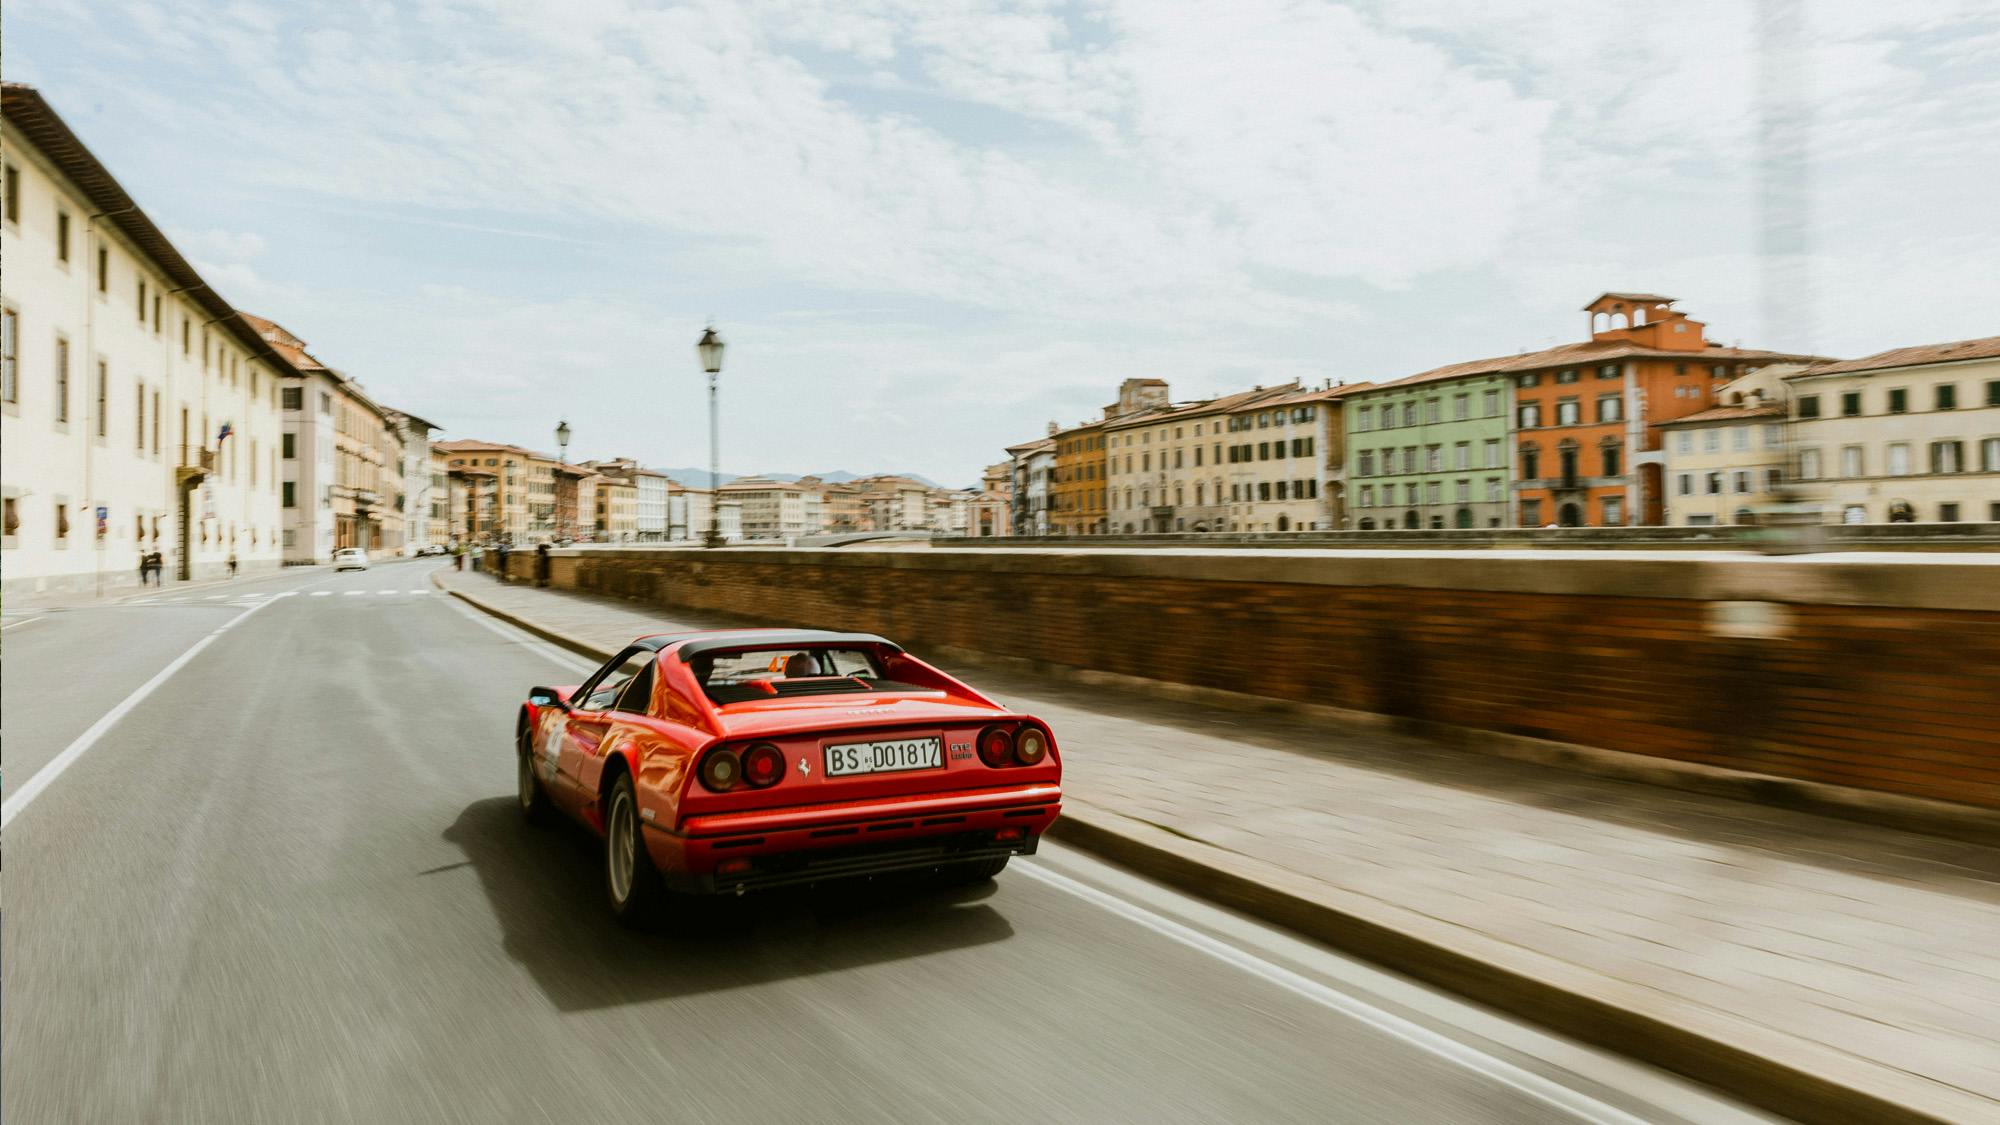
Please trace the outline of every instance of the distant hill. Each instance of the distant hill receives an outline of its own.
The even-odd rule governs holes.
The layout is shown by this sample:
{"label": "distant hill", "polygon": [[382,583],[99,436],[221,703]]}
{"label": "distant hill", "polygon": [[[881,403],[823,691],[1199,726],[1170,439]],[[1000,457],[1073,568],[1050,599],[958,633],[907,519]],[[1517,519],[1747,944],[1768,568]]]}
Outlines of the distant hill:
{"label": "distant hill", "polygon": [[[710,487],[708,470],[688,467],[665,467],[654,470],[690,487],[705,488]],[[877,473],[859,474],[843,470],[812,474],[829,483],[842,483],[858,479],[863,476],[884,475]],[[802,474],[772,473],[755,474],[771,479],[790,482],[799,480]],[[907,477],[931,487],[942,487],[923,475],[905,472],[894,474]],[[742,474],[723,472],[719,478],[722,483],[727,483],[741,478]]]}

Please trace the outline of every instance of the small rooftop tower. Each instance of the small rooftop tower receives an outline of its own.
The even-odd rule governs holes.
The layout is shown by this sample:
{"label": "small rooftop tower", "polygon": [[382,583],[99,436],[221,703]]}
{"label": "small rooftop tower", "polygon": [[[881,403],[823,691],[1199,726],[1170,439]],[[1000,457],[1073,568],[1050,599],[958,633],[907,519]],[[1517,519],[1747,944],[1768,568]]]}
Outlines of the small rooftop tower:
{"label": "small rooftop tower", "polygon": [[1703,323],[1691,320],[1685,313],[1673,308],[1676,298],[1646,293],[1606,292],[1584,307],[1589,317],[1590,339],[1600,341],[1625,341],[1662,350],[1700,351],[1706,346]]}

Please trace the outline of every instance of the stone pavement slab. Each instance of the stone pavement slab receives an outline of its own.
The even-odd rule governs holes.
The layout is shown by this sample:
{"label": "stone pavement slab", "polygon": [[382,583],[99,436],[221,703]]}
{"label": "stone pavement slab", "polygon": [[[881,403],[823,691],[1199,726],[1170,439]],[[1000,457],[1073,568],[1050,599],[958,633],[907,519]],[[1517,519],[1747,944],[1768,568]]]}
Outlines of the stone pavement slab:
{"label": "stone pavement slab", "polygon": [[[1821,1059],[1886,1072],[1974,1119],[2000,1120],[2000,849],[1455,751],[1408,737],[1282,712],[1227,710],[1003,671],[966,668],[968,679],[1051,722],[1065,761],[1065,792],[1080,801],[1286,873],[1288,881],[1390,906],[1595,975],[1632,1007],[1713,1014],[1718,1021],[1813,1045]],[[506,612],[610,650],[640,634],[727,624],[668,618],[638,603],[524,587],[445,570],[440,581]]]}

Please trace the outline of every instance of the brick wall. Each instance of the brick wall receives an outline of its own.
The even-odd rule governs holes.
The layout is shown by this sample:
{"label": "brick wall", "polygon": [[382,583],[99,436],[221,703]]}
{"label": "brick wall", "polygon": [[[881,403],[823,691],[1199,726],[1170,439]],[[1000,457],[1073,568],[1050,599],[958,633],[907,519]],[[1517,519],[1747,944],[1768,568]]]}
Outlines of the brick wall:
{"label": "brick wall", "polygon": [[[1415,552],[1374,554],[1109,551],[1080,552],[679,550],[559,551],[554,563],[555,584],[752,621],[879,632],[916,650],[941,646],[1701,763],[2000,809],[2000,560],[1910,561],[1515,553],[1504,559]],[[1731,629],[1715,624],[1743,602],[1766,628]]]}

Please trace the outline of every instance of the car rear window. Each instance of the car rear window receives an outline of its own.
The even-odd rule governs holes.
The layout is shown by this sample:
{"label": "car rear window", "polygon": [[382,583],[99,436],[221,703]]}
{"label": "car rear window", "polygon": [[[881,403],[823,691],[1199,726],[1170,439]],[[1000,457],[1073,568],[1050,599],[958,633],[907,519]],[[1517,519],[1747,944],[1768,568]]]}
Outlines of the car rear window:
{"label": "car rear window", "polygon": [[711,701],[721,704],[794,696],[872,692],[913,688],[883,678],[883,669],[876,653],[861,649],[824,646],[808,646],[703,653],[691,660],[691,668]]}

